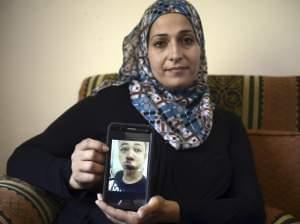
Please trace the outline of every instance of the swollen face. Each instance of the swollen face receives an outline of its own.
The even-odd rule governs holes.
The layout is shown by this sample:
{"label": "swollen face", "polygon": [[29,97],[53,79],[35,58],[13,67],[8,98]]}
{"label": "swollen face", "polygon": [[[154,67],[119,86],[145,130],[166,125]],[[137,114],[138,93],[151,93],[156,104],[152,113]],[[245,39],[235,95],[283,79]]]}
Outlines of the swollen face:
{"label": "swollen face", "polygon": [[153,23],[149,33],[148,48],[148,57],[151,69],[154,76],[161,84],[170,89],[181,89],[190,86],[197,78],[200,65],[200,56],[201,52],[200,47],[196,39],[192,26],[186,17],[177,13],[169,13],[161,16]]}
{"label": "swollen face", "polygon": [[146,146],[145,142],[135,141],[120,141],[119,144],[119,160],[124,170],[137,170],[142,168],[145,160],[146,154]]}

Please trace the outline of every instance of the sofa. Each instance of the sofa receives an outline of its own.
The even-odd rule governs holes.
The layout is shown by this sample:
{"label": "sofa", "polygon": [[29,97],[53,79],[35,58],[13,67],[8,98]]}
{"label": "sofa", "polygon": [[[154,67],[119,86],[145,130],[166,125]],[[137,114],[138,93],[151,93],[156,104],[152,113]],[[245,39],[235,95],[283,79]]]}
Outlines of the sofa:
{"label": "sofa", "polygon": [[[209,75],[208,79],[213,101],[217,105],[233,112],[240,116],[246,128],[252,147],[257,176],[265,199],[266,223],[283,224],[300,223],[300,143],[300,76],[285,76],[275,77],[259,75]],[[63,203],[52,195],[22,180],[2,175],[0,179],[0,224],[12,223],[17,224],[49,224],[53,222]],[[78,101],[90,95],[95,87],[104,82],[109,82],[116,79],[118,75],[114,74],[96,75],[85,78],[80,87]]]}

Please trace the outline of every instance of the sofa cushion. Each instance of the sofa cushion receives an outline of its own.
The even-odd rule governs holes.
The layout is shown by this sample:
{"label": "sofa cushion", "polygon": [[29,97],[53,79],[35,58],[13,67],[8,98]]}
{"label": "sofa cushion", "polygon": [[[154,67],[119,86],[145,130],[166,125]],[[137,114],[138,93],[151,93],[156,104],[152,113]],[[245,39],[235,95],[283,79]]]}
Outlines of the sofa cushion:
{"label": "sofa cushion", "polygon": [[[210,87],[213,102],[217,105],[221,107],[234,112],[242,118],[245,126],[249,129],[280,130],[289,131],[300,131],[300,76],[286,77],[288,76],[274,77],[265,76],[227,75],[208,75],[208,83]],[[79,96],[80,100],[90,95],[93,89],[105,80],[115,80],[118,74],[112,73],[113,74],[97,75],[88,77],[83,82],[80,89]]]}
{"label": "sofa cushion", "polygon": [[247,76],[243,75],[239,76],[227,75],[209,75],[208,80],[213,100],[218,106],[234,112],[240,116],[248,129],[280,130],[289,131],[300,131],[300,97],[300,77],[296,76],[291,77],[283,76],[279,77],[261,76]]}
{"label": "sofa cushion", "polygon": [[294,132],[272,131],[260,130],[258,131],[248,131],[249,138],[251,142],[252,146],[256,169],[260,185],[261,185],[265,201],[269,206],[280,208],[294,215],[300,220],[300,180],[299,176],[300,166],[300,133]]}
{"label": "sofa cushion", "polygon": [[0,193],[1,197],[0,202],[0,224],[13,223],[48,224],[52,223],[61,207],[61,204],[48,194],[46,192],[23,181],[18,179],[4,176],[0,176]]}

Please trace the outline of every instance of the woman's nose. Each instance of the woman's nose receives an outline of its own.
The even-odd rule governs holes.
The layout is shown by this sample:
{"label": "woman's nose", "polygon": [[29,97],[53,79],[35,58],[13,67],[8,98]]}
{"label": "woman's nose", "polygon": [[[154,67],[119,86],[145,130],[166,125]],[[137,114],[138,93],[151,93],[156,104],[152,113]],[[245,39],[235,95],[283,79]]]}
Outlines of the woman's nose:
{"label": "woman's nose", "polygon": [[182,58],[182,50],[179,44],[175,42],[171,42],[169,46],[169,60],[175,63],[179,62]]}

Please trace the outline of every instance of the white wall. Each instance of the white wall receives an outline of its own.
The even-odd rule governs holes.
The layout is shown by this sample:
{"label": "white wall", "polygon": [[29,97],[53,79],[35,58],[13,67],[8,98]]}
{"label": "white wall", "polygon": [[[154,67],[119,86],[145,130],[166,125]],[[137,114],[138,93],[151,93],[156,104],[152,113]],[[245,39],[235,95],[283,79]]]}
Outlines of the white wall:
{"label": "white wall", "polygon": [[[16,146],[30,137],[39,133],[52,121],[71,105],[76,102],[78,89],[83,78],[93,74],[118,71],[122,57],[121,53],[122,39],[137,22],[144,10],[153,1],[145,0],[130,0],[126,1],[116,0],[0,0],[0,134],[0,174],[5,172],[6,160]],[[200,12],[205,30],[207,45],[208,64],[210,73],[222,73],[290,75],[299,74],[300,42],[299,15],[300,5],[300,0],[230,0],[226,1],[210,0],[193,0],[192,2]]]}

